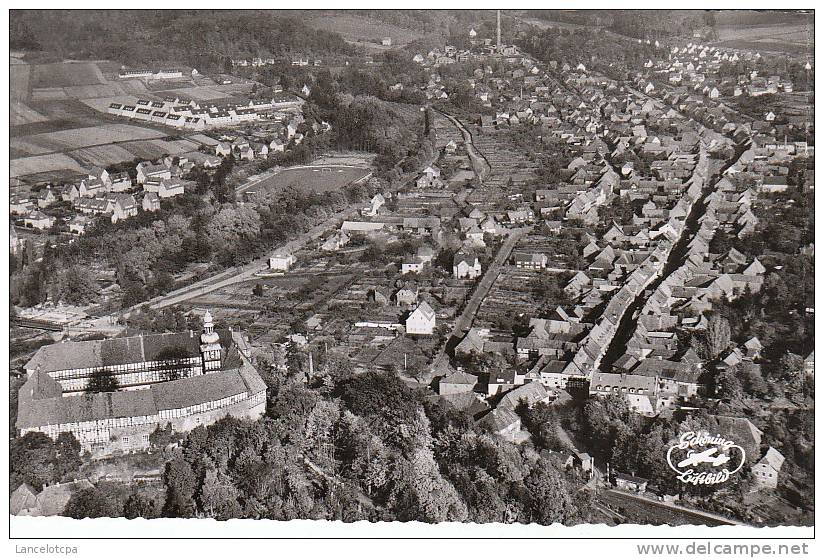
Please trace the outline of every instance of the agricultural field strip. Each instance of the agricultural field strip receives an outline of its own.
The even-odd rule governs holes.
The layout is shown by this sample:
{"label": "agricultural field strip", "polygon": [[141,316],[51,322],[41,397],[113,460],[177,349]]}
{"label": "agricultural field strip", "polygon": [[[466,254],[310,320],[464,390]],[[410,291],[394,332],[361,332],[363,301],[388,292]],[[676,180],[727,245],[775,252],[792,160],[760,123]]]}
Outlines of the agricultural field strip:
{"label": "agricultural field strip", "polygon": [[10,141],[10,146],[32,155],[43,155],[62,152],[74,149],[122,143],[138,140],[148,140],[161,138],[167,135],[162,132],[153,129],[121,124],[109,124],[105,125],[80,128],[37,134],[15,138]]}

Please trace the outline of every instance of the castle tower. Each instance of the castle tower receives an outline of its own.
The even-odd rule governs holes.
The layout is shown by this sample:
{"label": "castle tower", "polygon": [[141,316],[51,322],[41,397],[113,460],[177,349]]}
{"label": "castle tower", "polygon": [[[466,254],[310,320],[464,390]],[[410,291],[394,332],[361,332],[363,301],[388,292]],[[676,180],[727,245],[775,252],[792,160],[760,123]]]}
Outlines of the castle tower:
{"label": "castle tower", "polygon": [[219,335],[215,332],[210,312],[207,310],[203,318],[203,332],[200,337],[200,350],[203,362],[203,373],[205,374],[219,370],[221,365],[221,346],[219,342]]}

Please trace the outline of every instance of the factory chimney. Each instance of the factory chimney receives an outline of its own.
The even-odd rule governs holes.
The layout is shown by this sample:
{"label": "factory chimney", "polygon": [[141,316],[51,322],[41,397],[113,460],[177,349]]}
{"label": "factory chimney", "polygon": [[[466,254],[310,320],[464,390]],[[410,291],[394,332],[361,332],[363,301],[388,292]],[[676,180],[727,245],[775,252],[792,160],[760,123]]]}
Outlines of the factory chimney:
{"label": "factory chimney", "polygon": [[497,51],[500,53],[502,49],[501,36],[501,11],[496,9],[497,15]]}

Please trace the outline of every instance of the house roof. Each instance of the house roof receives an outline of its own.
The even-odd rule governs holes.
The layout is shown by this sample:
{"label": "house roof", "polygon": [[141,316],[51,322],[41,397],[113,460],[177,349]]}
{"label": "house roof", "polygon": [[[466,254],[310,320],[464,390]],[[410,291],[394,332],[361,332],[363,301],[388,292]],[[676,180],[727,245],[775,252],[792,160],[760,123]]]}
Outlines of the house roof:
{"label": "house roof", "polygon": [[496,408],[478,421],[478,424],[487,425],[493,432],[499,432],[515,424],[520,424],[520,419],[515,412],[507,408]]}
{"label": "house roof", "polygon": [[73,494],[78,491],[94,487],[86,478],[81,480],[69,483],[57,484],[45,487],[37,497],[37,514],[43,516],[52,516],[61,514],[64,510],[66,505]]}
{"label": "house roof", "polygon": [[147,389],[88,394],[72,397],[56,396],[34,400],[26,390],[26,384],[21,388],[17,422],[17,428],[34,428],[42,426],[83,422],[125,417],[152,416],[163,410],[178,409],[218,400],[243,393],[257,393],[267,388],[251,364],[238,357],[226,360],[236,367],[228,370],[152,384]]}
{"label": "house roof", "polygon": [[426,321],[430,321],[435,319],[435,312],[429,304],[425,301],[422,301],[412,313],[409,317],[410,319],[413,315],[417,314],[423,317]]}
{"label": "house roof", "polygon": [[722,433],[737,441],[743,442],[745,441],[750,445],[758,448],[761,442],[763,432],[754,425],[749,419],[742,417],[737,417],[723,416],[715,415],[715,419],[722,430]]}
{"label": "house roof", "polygon": [[479,399],[474,393],[470,392],[457,393],[434,396],[437,400],[447,402],[457,409],[464,412],[473,417],[478,415],[489,409],[488,403]]}
{"label": "house roof", "polygon": [[[144,335],[129,337],[87,341],[69,341],[41,347],[31,360],[25,366],[26,371],[33,371],[39,368],[45,372],[73,369],[92,368],[158,360],[172,352],[192,357],[199,356],[200,338],[192,332],[181,332]],[[230,341],[229,331],[218,331],[223,340]]]}
{"label": "house roof", "polygon": [[12,493],[10,497],[9,510],[10,514],[17,515],[22,511],[32,509],[36,507],[36,492],[31,486],[26,483],[23,483],[16,489]]}
{"label": "house roof", "polygon": [[549,393],[541,383],[533,381],[525,384],[508,392],[501,400],[497,408],[508,408],[514,411],[522,400],[528,407],[549,397]]}
{"label": "house roof", "polygon": [[461,262],[465,262],[468,266],[472,267],[477,261],[477,257],[473,254],[468,253],[464,252],[457,252],[453,257],[453,266],[458,266]]}
{"label": "house roof", "polygon": [[759,464],[765,464],[771,467],[776,471],[780,471],[780,470],[783,465],[785,458],[779,451],[772,447],[770,447],[767,451],[763,458],[759,462]]}
{"label": "house roof", "polygon": [[474,375],[461,371],[457,371],[441,379],[439,383],[440,385],[449,384],[474,385],[478,383],[478,377]]}

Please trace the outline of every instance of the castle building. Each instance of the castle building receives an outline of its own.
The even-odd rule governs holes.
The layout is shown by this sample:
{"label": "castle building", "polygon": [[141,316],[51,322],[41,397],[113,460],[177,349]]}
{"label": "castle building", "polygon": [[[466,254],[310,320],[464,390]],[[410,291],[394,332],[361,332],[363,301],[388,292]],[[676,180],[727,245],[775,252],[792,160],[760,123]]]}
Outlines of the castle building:
{"label": "castle building", "polygon": [[[98,457],[118,452],[140,451],[150,448],[149,437],[154,430],[169,425],[177,432],[185,432],[201,425],[208,425],[226,416],[256,420],[265,413],[266,386],[253,365],[245,338],[238,332],[214,329],[211,315],[206,312],[202,334],[198,337],[192,332],[149,335],[103,340],[60,343],[41,348],[26,366],[27,380],[19,390],[17,426],[22,436],[28,432],[41,432],[55,439],[62,431],[74,434],[83,449]],[[97,393],[87,391],[90,379],[98,373],[105,373],[116,380],[116,391]]]}

